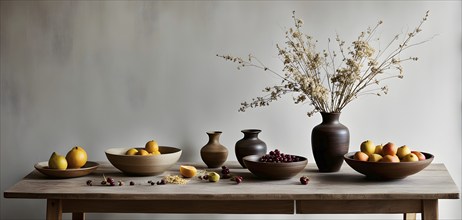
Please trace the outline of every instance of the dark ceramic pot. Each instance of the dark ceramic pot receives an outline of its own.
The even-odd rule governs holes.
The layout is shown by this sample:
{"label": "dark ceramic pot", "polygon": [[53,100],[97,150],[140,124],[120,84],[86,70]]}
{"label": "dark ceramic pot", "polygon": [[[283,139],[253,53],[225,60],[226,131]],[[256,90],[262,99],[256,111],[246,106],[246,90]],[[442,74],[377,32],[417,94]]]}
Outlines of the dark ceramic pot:
{"label": "dark ceramic pot", "polygon": [[311,139],[313,155],[317,166],[320,172],[335,172],[339,171],[342,165],[343,161],[343,156],[348,152],[349,146],[349,131],[347,127],[343,125],[339,122],[340,113],[327,113],[321,112],[322,118],[322,123],[314,127],[312,131]]}
{"label": "dark ceramic pot", "polygon": [[200,154],[201,152],[201,157],[205,164],[210,168],[217,168],[223,165],[224,163],[227,159],[228,155],[228,151],[226,147],[220,144],[219,139],[219,138],[222,133],[221,131],[213,131],[211,132],[207,132],[209,139],[208,143],[203,147],[201,149]]}
{"label": "dark ceramic pot", "polygon": [[261,156],[266,154],[267,150],[267,146],[266,146],[265,142],[264,142],[258,138],[258,134],[262,131],[261,130],[255,129],[248,129],[240,131],[244,133],[244,137],[236,143],[235,148],[235,153],[237,158],[239,162],[243,168],[246,168],[242,158],[249,155],[259,155]]}

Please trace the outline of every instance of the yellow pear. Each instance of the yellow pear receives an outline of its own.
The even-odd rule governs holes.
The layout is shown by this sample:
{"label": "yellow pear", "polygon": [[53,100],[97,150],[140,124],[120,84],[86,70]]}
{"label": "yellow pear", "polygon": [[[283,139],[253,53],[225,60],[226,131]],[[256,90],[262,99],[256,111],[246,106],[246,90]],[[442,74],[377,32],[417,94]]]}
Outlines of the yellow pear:
{"label": "yellow pear", "polygon": [[65,157],[61,155],[59,155],[55,152],[53,152],[48,162],[48,164],[49,168],[53,169],[66,170],[68,166],[68,165],[67,161]]}
{"label": "yellow pear", "polygon": [[405,156],[411,153],[411,152],[410,148],[405,145],[404,145],[400,147],[399,147],[396,154],[400,159],[404,158]]}
{"label": "yellow pear", "polygon": [[370,156],[368,160],[370,162],[379,162],[382,158],[383,157],[379,154],[374,154],[370,155]]}
{"label": "yellow pear", "polygon": [[382,155],[382,153],[383,145],[381,144],[376,146],[374,154],[377,154]]}
{"label": "yellow pear", "polygon": [[405,155],[401,161],[404,162],[415,162],[419,161],[418,155],[417,157],[414,153],[410,153],[406,155],[406,157]]}
{"label": "yellow pear", "polygon": [[68,153],[67,152],[66,159],[68,163],[68,168],[80,168],[85,165],[85,164],[87,161],[87,154],[83,148],[78,146],[74,146]]}
{"label": "yellow pear", "polygon": [[368,140],[367,140],[363,142],[362,142],[360,146],[361,152],[362,152],[368,155],[369,157],[372,154],[374,154],[376,147],[372,141]]}

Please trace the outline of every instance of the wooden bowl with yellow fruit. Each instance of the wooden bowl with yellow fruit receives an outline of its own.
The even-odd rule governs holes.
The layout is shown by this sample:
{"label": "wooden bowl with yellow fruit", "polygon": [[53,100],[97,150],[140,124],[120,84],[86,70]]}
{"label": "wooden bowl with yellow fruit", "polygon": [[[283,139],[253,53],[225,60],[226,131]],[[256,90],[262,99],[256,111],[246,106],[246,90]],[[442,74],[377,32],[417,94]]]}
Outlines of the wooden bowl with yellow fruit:
{"label": "wooden bowl with yellow fruit", "polygon": [[86,161],[88,157],[86,152],[83,148],[79,146],[74,146],[66,155],[66,156],[58,154],[57,152],[53,152],[49,160],[37,163],[34,166],[38,171],[47,176],[53,178],[71,178],[84,176],[89,174],[96,170],[99,165],[98,163],[90,161]]}
{"label": "wooden bowl with yellow fruit", "polygon": [[182,151],[181,149],[175,147],[163,146],[158,146],[156,141],[149,141],[144,148],[140,147],[132,148],[110,148],[105,151],[106,156],[112,165],[127,175],[148,176],[160,175],[176,163],[180,158]]}
{"label": "wooden bowl with yellow fruit", "polygon": [[370,141],[363,141],[360,147],[360,151],[348,153],[344,155],[344,159],[347,164],[356,171],[364,175],[369,178],[387,180],[398,179],[402,179],[419,172],[429,165],[433,161],[434,157],[433,155],[429,153],[411,150],[411,148],[405,145],[398,147],[393,143],[389,142],[384,145],[375,145]]}

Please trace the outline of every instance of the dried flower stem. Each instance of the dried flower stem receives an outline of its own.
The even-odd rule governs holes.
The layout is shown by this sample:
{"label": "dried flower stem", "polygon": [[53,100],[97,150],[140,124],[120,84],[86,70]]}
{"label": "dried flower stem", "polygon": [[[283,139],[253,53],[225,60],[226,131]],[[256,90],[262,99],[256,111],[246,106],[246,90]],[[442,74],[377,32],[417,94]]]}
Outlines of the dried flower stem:
{"label": "dried flower stem", "polygon": [[[268,95],[255,98],[249,103],[243,102],[239,111],[244,111],[248,108],[267,106],[271,102],[277,100],[286,94],[291,93],[296,104],[303,103],[308,103],[314,107],[308,113],[308,117],[317,112],[340,112],[348,104],[360,96],[374,94],[380,96],[388,93],[388,87],[379,85],[382,81],[394,78],[403,78],[403,70],[401,63],[407,61],[418,61],[417,57],[411,57],[400,60],[399,55],[407,49],[427,42],[425,41],[411,44],[411,40],[421,32],[421,27],[430,15],[428,11],[417,27],[411,32],[407,33],[400,44],[385,56],[386,52],[398,42],[400,35],[396,35],[386,46],[383,50],[376,51],[371,45],[374,36],[379,27],[384,22],[380,21],[372,28],[367,28],[366,32],[361,32],[357,39],[345,48],[345,41],[341,40],[338,34],[335,39],[338,46],[338,52],[330,47],[330,37],[328,40],[327,49],[319,53],[316,49],[317,41],[310,36],[301,32],[303,21],[295,16],[295,10],[292,15],[294,27],[286,29],[284,46],[276,45],[279,58],[283,64],[282,74],[268,67],[253,55],[249,55],[247,60],[229,55],[216,55],[224,59],[237,63],[237,68],[252,67],[271,72],[282,79],[281,84],[266,88],[262,91]],[[397,70],[400,74],[387,75],[387,71]]]}

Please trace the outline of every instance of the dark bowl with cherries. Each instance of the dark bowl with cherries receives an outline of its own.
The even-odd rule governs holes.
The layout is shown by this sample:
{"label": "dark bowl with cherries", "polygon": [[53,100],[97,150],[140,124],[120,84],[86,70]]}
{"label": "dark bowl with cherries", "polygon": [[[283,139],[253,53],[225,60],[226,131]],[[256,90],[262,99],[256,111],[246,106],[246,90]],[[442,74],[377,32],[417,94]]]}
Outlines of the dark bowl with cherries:
{"label": "dark bowl with cherries", "polygon": [[302,171],[303,171],[307,164],[308,160],[304,157],[296,155],[285,154],[276,149],[263,156],[259,155],[250,155],[243,158],[244,163],[251,173],[260,178],[265,179],[278,180],[289,179],[293,177]]}

